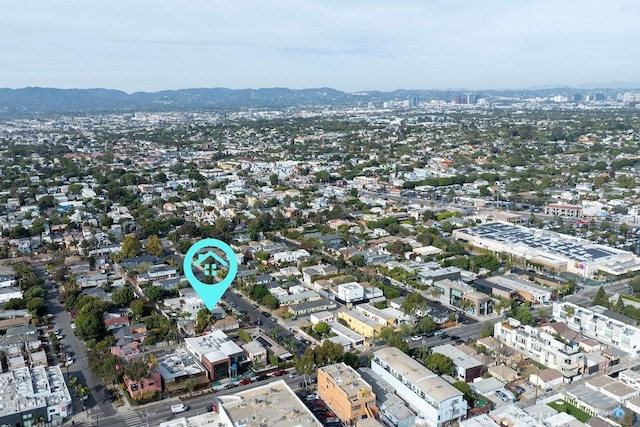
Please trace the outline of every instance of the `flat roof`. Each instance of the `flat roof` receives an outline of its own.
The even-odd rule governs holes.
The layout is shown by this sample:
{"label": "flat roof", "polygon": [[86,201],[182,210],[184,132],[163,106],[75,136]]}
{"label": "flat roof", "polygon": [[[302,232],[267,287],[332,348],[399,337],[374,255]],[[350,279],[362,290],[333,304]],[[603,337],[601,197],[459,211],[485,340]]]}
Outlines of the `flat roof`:
{"label": "flat roof", "polygon": [[566,391],[569,396],[577,399],[596,409],[609,410],[614,409],[620,405],[618,401],[600,392],[587,387],[586,385],[579,385]]}
{"label": "flat roof", "polygon": [[274,382],[227,395],[219,396],[222,407],[226,412],[234,426],[258,427],[263,426],[293,427],[306,426],[321,426],[320,422],[283,380],[279,380]]}
{"label": "flat roof", "polygon": [[56,366],[49,367],[39,366],[34,366],[30,368],[26,367],[18,368],[6,373],[0,374],[0,418],[22,412],[28,412],[36,408],[52,406],[63,404],[71,404],[71,397],[60,368]]}
{"label": "flat roof", "polygon": [[418,362],[395,347],[387,347],[374,352],[374,357],[378,358],[418,388],[435,400],[441,402],[455,397],[462,396],[461,392]]}
{"label": "flat roof", "polygon": [[628,252],[594,244],[590,241],[546,230],[532,229],[503,222],[497,221],[482,224],[460,231],[465,234],[513,246],[518,245],[529,248],[538,252],[561,256],[567,259],[583,262],[603,261],[608,258]]}
{"label": "flat roof", "polygon": [[196,375],[205,372],[204,367],[196,360],[192,354],[188,352],[185,348],[181,347],[158,356],[158,367],[162,378],[167,379],[180,378],[180,377]]}
{"label": "flat roof", "polygon": [[371,385],[361,378],[360,374],[351,367],[343,363],[338,363],[325,366],[317,370],[322,371],[332,378],[336,384],[340,387],[345,394],[349,396],[358,394],[362,389],[372,391]]}
{"label": "flat roof", "polygon": [[470,369],[479,366],[483,365],[481,362],[462,351],[456,348],[450,344],[444,344],[432,348],[432,352],[438,353],[446,356],[450,358],[456,366],[461,367],[465,369]]}

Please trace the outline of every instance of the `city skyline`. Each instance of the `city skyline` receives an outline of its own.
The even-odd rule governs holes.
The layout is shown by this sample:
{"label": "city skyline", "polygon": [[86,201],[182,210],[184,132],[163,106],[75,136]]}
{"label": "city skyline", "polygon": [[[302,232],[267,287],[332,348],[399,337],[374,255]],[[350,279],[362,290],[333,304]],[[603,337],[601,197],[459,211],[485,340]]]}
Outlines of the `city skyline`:
{"label": "city skyline", "polygon": [[593,86],[615,82],[637,82],[638,59],[629,54],[640,41],[640,31],[635,24],[640,6],[628,1],[598,2],[594,1],[538,2],[534,4],[493,0],[480,3],[399,1],[392,4],[380,1],[356,1],[345,4],[333,1],[277,1],[266,7],[256,0],[240,4],[193,1],[178,5],[167,1],[111,2],[107,4],[79,4],[69,1],[6,5],[0,18],[0,32],[4,54],[0,64],[0,86],[14,88],[33,86],[69,88],[106,87],[130,92],[201,87],[257,88],[282,86],[294,88],[330,87],[348,92],[403,89],[513,89],[558,86]]}

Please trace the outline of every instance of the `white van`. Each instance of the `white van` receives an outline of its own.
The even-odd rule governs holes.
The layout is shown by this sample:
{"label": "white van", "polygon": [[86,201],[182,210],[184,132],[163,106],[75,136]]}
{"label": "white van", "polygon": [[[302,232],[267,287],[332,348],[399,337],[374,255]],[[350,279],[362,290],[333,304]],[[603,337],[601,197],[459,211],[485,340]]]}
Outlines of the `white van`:
{"label": "white van", "polygon": [[173,414],[181,413],[186,411],[190,408],[187,405],[183,404],[176,404],[178,405],[173,405],[171,406],[171,410]]}

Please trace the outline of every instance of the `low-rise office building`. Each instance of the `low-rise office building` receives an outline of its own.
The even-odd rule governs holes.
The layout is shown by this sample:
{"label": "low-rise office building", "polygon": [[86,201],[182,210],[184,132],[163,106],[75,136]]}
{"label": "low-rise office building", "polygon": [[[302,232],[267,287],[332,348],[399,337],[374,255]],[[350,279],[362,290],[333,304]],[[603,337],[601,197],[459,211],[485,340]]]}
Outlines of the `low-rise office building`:
{"label": "low-rise office building", "polygon": [[243,351],[239,346],[229,339],[225,333],[219,330],[214,330],[210,333],[199,337],[189,338],[185,338],[185,346],[207,370],[211,381],[217,381],[242,373],[243,366],[249,362]]}
{"label": "low-rise office building", "polygon": [[388,347],[376,351],[371,362],[371,370],[394,387],[398,395],[409,404],[411,408],[424,418],[430,426],[439,427],[449,424],[465,416],[467,412],[467,403],[464,399],[462,393],[446,381],[406,354],[394,347]]}

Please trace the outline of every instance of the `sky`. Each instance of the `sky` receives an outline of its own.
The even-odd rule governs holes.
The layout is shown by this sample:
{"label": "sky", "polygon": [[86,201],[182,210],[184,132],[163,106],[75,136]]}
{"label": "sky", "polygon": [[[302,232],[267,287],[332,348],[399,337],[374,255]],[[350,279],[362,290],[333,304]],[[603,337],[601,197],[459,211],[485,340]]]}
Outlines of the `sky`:
{"label": "sky", "polygon": [[372,90],[467,88],[472,90],[634,82],[640,81],[640,0],[222,0],[24,0],[3,3],[0,12],[0,87],[17,88],[31,86],[70,88],[103,87],[131,92],[204,87],[252,88],[271,87],[307,88],[330,87],[349,92]]}

